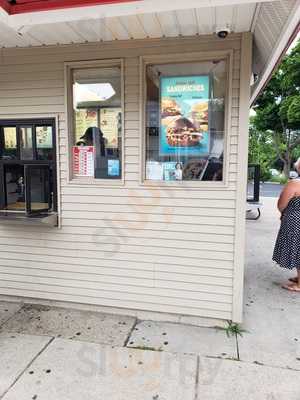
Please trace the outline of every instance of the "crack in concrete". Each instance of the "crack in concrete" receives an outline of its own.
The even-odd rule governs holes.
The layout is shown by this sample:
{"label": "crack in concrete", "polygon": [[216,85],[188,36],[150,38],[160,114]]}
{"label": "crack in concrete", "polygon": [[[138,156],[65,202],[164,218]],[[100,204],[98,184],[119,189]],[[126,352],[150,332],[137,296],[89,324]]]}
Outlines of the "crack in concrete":
{"label": "crack in concrete", "polygon": [[287,366],[283,367],[284,366],[272,365],[267,363],[263,363],[258,361],[247,361],[242,359],[221,357],[216,356],[202,355],[202,357],[210,359],[218,359],[226,361],[234,361],[245,364],[250,364],[259,366],[263,367],[267,367],[276,369],[287,370],[296,372],[300,372],[300,368],[298,369]]}
{"label": "crack in concrete", "polygon": [[236,348],[237,356],[237,360],[241,361],[240,360],[240,356],[239,345],[238,336],[239,335],[235,334]]}

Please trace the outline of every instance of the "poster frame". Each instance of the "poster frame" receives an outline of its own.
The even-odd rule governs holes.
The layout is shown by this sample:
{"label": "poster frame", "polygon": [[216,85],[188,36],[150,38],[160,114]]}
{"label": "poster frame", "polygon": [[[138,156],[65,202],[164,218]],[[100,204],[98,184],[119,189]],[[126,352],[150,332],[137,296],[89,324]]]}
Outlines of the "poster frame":
{"label": "poster frame", "polygon": [[187,154],[186,157],[199,157],[197,158],[205,157],[209,157],[210,152],[211,148],[211,114],[212,82],[212,76],[211,72],[206,74],[200,74],[178,75],[171,75],[173,74],[163,75],[161,74],[159,77],[159,112],[160,116],[159,121],[159,157],[178,157],[176,153],[172,154],[165,154],[161,153],[161,139],[162,129],[161,106],[162,102],[161,89],[161,83],[163,78],[181,78],[204,77],[208,77],[208,97],[209,95],[208,102],[208,131],[207,129],[208,137],[208,152],[201,154]]}

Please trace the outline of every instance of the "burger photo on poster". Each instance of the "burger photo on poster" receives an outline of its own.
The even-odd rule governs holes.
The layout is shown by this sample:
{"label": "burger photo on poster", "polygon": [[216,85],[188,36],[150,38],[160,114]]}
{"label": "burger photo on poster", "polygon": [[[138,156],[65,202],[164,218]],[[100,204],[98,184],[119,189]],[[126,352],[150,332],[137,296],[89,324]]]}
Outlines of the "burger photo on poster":
{"label": "burger photo on poster", "polygon": [[208,130],[208,103],[209,102],[205,101],[203,102],[198,102],[193,105],[191,111],[191,117],[193,122],[196,127],[196,128],[200,128],[203,132]]}
{"label": "burger photo on poster", "polygon": [[161,121],[164,126],[167,126],[172,122],[181,116],[182,116],[182,113],[180,107],[176,101],[171,98],[167,98],[162,100],[161,105]]}
{"label": "burger photo on poster", "polygon": [[167,98],[162,100],[162,106],[161,104],[162,111],[161,115],[163,119],[164,118],[172,116],[176,116],[181,115],[181,111],[179,106],[175,100],[170,98]]}
{"label": "burger photo on poster", "polygon": [[166,138],[167,136],[167,142],[170,146],[179,147],[187,147],[194,146],[198,145],[203,138],[203,133],[199,132],[193,123],[189,119],[184,117],[180,117],[171,122],[167,127]]}

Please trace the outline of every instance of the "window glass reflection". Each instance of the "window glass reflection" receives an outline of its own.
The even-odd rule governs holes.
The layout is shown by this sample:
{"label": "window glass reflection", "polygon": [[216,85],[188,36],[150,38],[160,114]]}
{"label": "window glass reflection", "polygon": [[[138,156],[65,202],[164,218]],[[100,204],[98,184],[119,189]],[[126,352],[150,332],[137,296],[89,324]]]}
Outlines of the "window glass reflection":
{"label": "window glass reflection", "polygon": [[32,212],[44,210],[48,210],[51,202],[51,191],[50,172],[49,168],[43,166],[39,167],[35,166],[33,167],[29,167],[29,177],[28,175],[29,184],[30,208]]}
{"label": "window glass reflection", "polygon": [[122,174],[121,166],[122,148],[122,114],[121,71],[120,67],[107,67],[101,68],[74,69],[73,74],[73,89],[74,127],[75,145],[73,148],[73,174],[76,176],[92,176],[96,178],[107,179],[120,179]]}
{"label": "window glass reflection", "polygon": [[28,215],[41,213],[50,210],[57,211],[56,174],[55,151],[55,139],[54,137],[55,127],[53,119],[33,120],[0,121],[0,210],[8,214],[13,215],[18,212]]}
{"label": "window glass reflection", "polygon": [[227,66],[225,60],[153,65],[148,65],[146,71],[146,163],[145,170],[146,180],[170,181],[193,180],[223,180],[224,125],[226,89],[227,85]]}
{"label": "window glass reflection", "polygon": [[33,154],[33,144],[32,127],[21,127],[20,130],[20,155],[22,160],[30,160],[34,159]]}
{"label": "window glass reflection", "polygon": [[24,171],[24,167],[20,165],[6,165],[5,168],[5,175],[6,197],[6,209],[13,211],[25,211],[25,186]]}

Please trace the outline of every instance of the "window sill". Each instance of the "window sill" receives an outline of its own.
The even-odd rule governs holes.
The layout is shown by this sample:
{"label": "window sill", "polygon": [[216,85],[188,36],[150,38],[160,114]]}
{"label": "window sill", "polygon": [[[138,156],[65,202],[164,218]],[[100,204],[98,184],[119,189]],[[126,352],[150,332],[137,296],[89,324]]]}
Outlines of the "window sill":
{"label": "window sill", "polygon": [[80,178],[82,177],[78,178],[74,178],[68,181],[68,184],[76,186],[86,186],[90,185],[99,186],[124,186],[126,180],[122,179],[97,179],[92,177],[88,177]]}
{"label": "window sill", "polygon": [[226,181],[212,181],[190,180],[172,181],[168,181],[160,180],[162,181],[154,180],[145,180],[139,183],[141,186],[150,187],[167,188],[165,187],[180,189],[188,189],[207,190],[212,189],[210,190],[227,189],[229,186]]}
{"label": "window sill", "polygon": [[30,216],[30,217],[25,214],[21,213],[7,212],[2,210],[0,213],[0,224],[14,224],[32,226],[39,226],[58,227],[58,213],[42,214],[34,216]]}

